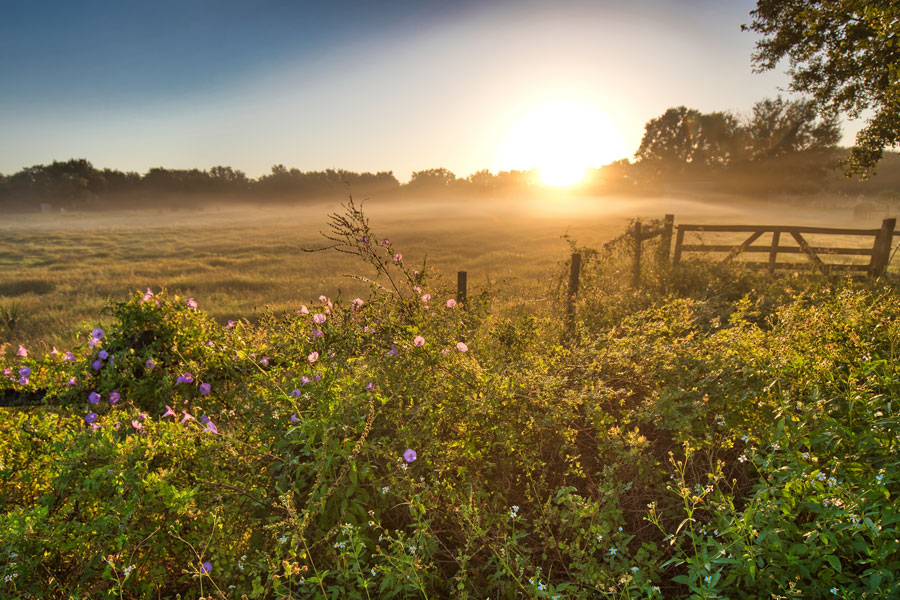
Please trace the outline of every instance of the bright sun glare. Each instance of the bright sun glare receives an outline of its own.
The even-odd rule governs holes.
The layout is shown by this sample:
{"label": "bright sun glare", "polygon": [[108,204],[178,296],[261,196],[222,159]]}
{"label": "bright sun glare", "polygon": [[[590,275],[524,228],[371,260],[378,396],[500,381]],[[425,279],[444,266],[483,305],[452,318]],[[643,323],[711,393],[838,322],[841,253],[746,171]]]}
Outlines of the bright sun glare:
{"label": "bright sun glare", "polygon": [[544,105],[529,112],[510,130],[498,155],[498,169],[503,170],[523,170],[538,168],[542,183],[553,186],[564,186],[576,184],[582,180],[588,167],[598,167],[626,156],[626,152],[618,130],[599,110],[579,102],[566,101]]}

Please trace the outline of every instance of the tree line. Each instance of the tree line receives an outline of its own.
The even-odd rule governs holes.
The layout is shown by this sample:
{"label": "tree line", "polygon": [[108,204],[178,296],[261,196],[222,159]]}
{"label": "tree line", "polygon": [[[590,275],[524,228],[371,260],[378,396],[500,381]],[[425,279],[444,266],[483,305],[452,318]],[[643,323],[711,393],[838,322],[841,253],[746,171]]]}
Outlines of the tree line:
{"label": "tree line", "polygon": [[[634,161],[625,159],[588,171],[580,189],[588,193],[652,193],[671,183],[702,182],[714,184],[719,190],[737,192],[816,192],[828,185],[859,191],[865,188],[842,179],[834,169],[847,152],[837,148],[841,133],[836,117],[819,117],[812,100],[786,100],[780,97],[756,102],[750,115],[742,116],[727,111],[707,113],[683,106],[673,107],[648,122]],[[277,164],[268,173],[254,179],[229,166],[216,166],[207,170],[151,168],[144,174],[95,167],[85,158],[28,167],[8,176],[0,175],[0,207],[36,210],[43,203],[66,209],[155,206],[182,206],[216,200],[294,202],[346,194],[348,190],[357,195],[432,194],[441,191],[472,194],[518,192],[539,184],[538,170],[498,172],[479,171],[463,178],[442,167],[413,172],[409,182],[401,184],[392,172],[360,173],[345,170],[303,171]],[[889,161],[889,170],[897,174],[896,161]],[[882,183],[896,179],[896,175],[889,175]],[[882,187],[869,182],[868,189]]]}

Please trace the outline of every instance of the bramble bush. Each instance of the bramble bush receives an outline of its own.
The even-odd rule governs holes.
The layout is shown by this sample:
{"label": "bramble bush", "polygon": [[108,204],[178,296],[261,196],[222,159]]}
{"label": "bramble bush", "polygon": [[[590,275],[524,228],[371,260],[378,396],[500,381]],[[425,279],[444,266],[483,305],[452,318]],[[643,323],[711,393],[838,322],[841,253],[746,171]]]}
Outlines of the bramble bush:
{"label": "bramble bush", "polygon": [[564,321],[563,302],[500,307],[483,295],[458,305],[435,272],[411,269],[389,239],[376,238],[361,210],[350,201],[344,214],[333,215],[328,237],[332,249],[357,255],[376,272],[367,299],[328,299],[259,321],[215,323],[194,300],[148,289],[113,305],[70,350],[35,358],[24,348],[1,359],[0,391],[8,399],[43,398],[37,405],[0,408],[0,597],[7,598],[442,598],[646,598],[897,597],[900,554],[898,526],[898,293],[891,281],[858,282],[809,277],[769,279],[738,270],[649,261],[640,291],[621,285],[628,260],[615,243],[597,251],[583,249],[584,275],[574,331]]}

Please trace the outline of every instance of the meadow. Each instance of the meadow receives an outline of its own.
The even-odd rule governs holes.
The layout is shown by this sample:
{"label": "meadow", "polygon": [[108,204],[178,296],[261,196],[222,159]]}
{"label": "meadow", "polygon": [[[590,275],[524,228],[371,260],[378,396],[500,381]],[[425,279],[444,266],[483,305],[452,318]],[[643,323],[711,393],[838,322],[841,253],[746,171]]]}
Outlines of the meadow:
{"label": "meadow", "polygon": [[[517,213],[507,204],[447,207],[441,219],[433,206],[334,209],[338,248],[325,253],[301,253],[330,222],[303,209],[141,215],[129,225],[122,215],[81,215],[64,231],[52,220],[3,225],[4,256],[42,257],[28,277],[51,285],[15,297],[35,304],[29,323],[41,323],[41,303],[67,289],[87,297],[90,288],[112,296],[104,312],[85,301],[80,325],[65,321],[76,314],[59,308],[59,353],[45,352],[53,337],[11,343],[0,364],[0,438],[0,598],[355,598],[845,598],[895,598],[900,592],[900,442],[900,292],[894,272],[878,279],[855,280],[799,271],[775,277],[701,261],[672,266],[648,252],[639,289],[628,286],[628,243],[620,235],[632,217],[674,212],[678,221],[740,222],[804,217],[802,224],[848,224],[842,208],[822,211],[669,199],[599,203],[573,197],[569,206],[539,204]],[[583,255],[582,285],[572,322],[564,309],[565,259],[574,247]],[[453,278],[420,266],[427,250],[428,263],[447,270],[467,269],[476,285],[464,306],[454,300]],[[383,287],[345,289],[342,273],[376,277]],[[284,304],[243,315],[269,289]],[[31,253],[8,243],[31,239]],[[559,236],[567,222],[574,246]]]}

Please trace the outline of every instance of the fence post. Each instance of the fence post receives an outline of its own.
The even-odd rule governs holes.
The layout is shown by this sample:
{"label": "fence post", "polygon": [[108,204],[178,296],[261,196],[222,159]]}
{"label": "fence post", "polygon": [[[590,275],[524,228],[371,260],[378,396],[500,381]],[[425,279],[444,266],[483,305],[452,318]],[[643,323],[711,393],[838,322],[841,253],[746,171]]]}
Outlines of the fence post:
{"label": "fence post", "polygon": [[581,265],[581,253],[573,253],[571,257],[570,273],[566,309],[567,325],[569,332],[574,331],[575,319],[575,303],[578,290]]}
{"label": "fence post", "polygon": [[674,224],[674,214],[666,214],[661,235],[660,250],[660,258],[663,263],[668,263],[670,256],[672,235]]}
{"label": "fence post", "polygon": [[680,262],[684,237],[684,230],[679,227],[677,234],[673,258],[673,264],[677,264]]}
{"label": "fence post", "polygon": [[876,236],[873,248],[872,258],[870,262],[869,273],[870,277],[877,277],[883,274],[888,265],[896,221],[895,217],[883,220],[881,229]]}
{"label": "fence post", "polygon": [[768,271],[770,275],[774,275],[775,271],[777,255],[780,239],[780,231],[776,230],[773,233],[769,256],[768,267]]}
{"label": "fence post", "polygon": [[633,253],[632,276],[631,286],[634,288],[638,287],[640,283],[640,271],[642,240],[642,227],[640,221],[635,221],[632,232],[633,240]]}
{"label": "fence post", "polygon": [[467,299],[467,271],[459,271],[457,281],[457,290],[456,299],[459,304],[465,304]]}

